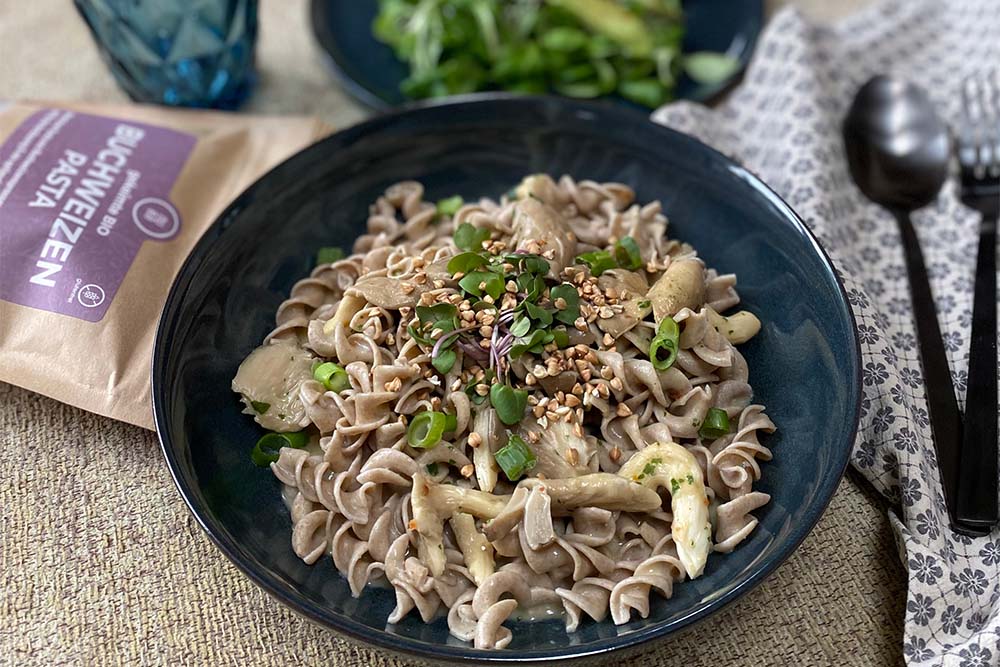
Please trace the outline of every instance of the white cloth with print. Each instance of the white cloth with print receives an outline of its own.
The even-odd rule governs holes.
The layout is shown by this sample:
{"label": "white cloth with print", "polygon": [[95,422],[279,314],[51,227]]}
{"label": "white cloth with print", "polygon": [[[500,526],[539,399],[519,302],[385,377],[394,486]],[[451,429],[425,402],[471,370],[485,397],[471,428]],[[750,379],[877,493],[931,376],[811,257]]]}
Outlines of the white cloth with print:
{"label": "white cloth with print", "polygon": [[[836,25],[816,26],[794,10],[783,10],[767,26],[742,85],[716,110],[689,103],[675,103],[655,112],[653,119],[698,137],[749,167],[789,202],[825,246],[843,280],[858,323],[863,357],[863,399],[861,425],[851,462],[889,500],[900,553],[909,576],[903,651],[908,665],[1000,665],[1000,531],[975,540],[950,532],[935,460],[913,324],[905,267],[896,223],[889,214],[867,201],[851,181],[842,144],[840,124],[856,90],[874,74],[886,73],[913,81],[927,90],[943,116],[952,124],[959,116],[962,79],[1000,68],[1000,0],[886,0]],[[960,404],[964,408],[971,318],[972,287],[978,238],[978,215],[960,205],[956,178],[951,179],[935,204],[915,214],[915,223],[925,256]]]}

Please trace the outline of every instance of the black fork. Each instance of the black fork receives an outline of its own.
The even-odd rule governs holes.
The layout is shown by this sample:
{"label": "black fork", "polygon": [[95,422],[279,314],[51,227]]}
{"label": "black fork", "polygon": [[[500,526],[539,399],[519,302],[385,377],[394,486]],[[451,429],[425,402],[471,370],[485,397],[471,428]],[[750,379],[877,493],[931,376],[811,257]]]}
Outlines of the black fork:
{"label": "black fork", "polygon": [[991,76],[967,80],[963,88],[963,116],[958,131],[958,154],[962,178],[961,194],[963,203],[981,214],[977,260],[964,428],[960,459],[956,506],[956,524],[962,531],[980,535],[988,533],[998,522],[997,365],[996,227],[1000,210],[1000,82],[995,71]]}

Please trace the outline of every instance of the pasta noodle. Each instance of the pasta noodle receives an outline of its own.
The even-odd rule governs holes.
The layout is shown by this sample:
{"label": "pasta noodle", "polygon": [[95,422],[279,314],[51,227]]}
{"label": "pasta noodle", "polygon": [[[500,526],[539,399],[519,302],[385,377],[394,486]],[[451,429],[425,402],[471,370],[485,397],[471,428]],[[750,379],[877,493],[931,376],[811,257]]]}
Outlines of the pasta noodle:
{"label": "pasta noodle", "polygon": [[392,587],[396,600],[390,624],[415,611],[426,623],[443,613],[453,636],[484,649],[502,649],[514,640],[507,619],[558,609],[571,633],[588,620],[621,624],[649,614],[651,594],[670,598],[675,584],[711,569],[710,552],[730,552],[753,532],[769,495],[754,489],[772,452],[760,439],[776,428],[753,398],[746,361],[736,347],[758,333],[762,323],[749,311],[728,312],[740,305],[735,276],[706,267],[693,248],[669,237],[659,201],[641,205],[627,186],[539,174],[526,177],[509,195],[448,207],[425,201],[423,185],[410,181],[391,186],[371,205],[367,228],[348,257],[320,266],[296,285],[277,311],[275,328],[241,366],[232,384],[250,414],[286,447],[254,453],[281,482],[292,519],[291,550],[308,565],[329,557],[357,597],[374,580]]}

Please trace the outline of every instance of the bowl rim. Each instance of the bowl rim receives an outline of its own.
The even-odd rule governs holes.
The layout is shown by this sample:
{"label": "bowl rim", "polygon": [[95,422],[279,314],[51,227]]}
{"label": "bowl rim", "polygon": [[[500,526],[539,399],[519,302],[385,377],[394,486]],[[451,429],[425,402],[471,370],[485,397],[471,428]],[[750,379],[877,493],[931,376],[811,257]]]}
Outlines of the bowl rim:
{"label": "bowl rim", "polygon": [[[616,105],[599,102],[586,102],[546,95],[528,96],[496,92],[490,92],[416,102],[349,127],[301,149],[263,174],[232,201],[202,233],[175,276],[157,324],[150,368],[154,422],[160,448],[172,478],[189,511],[213,543],[241,572],[278,602],[313,622],[368,647],[428,660],[467,664],[512,665],[519,662],[570,661],[628,650],[675,634],[707,618],[758,586],[795,552],[825,512],[846,471],[860,425],[862,365],[856,319],[840,275],[821,243],[793,209],[755,174],[717,150],[686,133],[655,123],[642,113]],[[218,235],[237,217],[262,183],[276,173],[290,168],[307,153],[343,149],[395,123],[423,114],[446,114],[451,108],[498,104],[505,103],[553,109],[560,114],[585,113],[600,116],[624,116],[624,122],[642,121],[646,129],[710,154],[767,199],[787,221],[809,243],[838,288],[838,306],[844,311],[851,341],[849,357],[855,372],[850,388],[855,394],[853,403],[849,405],[851,426],[827,483],[819,485],[819,500],[810,518],[796,526],[770,559],[752,567],[745,580],[680,618],[582,645],[555,649],[481,650],[466,646],[437,645],[372,628],[315,603],[295,597],[270,576],[257,571],[256,566],[224,528],[196,499],[196,491],[184,479],[169,431],[170,418],[164,373],[179,312],[193,275],[217,240]]]}

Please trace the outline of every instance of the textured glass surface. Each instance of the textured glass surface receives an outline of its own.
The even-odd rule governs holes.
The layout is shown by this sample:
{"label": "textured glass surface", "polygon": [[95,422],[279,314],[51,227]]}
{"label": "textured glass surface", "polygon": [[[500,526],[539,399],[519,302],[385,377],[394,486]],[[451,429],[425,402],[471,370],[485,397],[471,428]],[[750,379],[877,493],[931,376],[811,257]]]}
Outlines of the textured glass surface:
{"label": "textured glass surface", "polygon": [[235,108],[246,99],[254,83],[254,47],[257,30],[257,0],[74,0],[77,8],[90,28],[103,57],[123,89],[133,100],[179,106]]}

